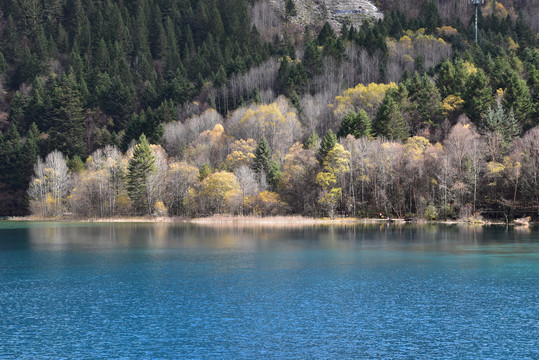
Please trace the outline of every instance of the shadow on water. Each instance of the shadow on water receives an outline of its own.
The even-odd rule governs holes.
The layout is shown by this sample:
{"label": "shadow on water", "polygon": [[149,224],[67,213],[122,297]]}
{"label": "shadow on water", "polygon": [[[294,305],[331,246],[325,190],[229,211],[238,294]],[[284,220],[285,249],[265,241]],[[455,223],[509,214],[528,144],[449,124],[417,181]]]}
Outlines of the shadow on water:
{"label": "shadow on water", "polygon": [[0,251],[15,250],[30,248],[34,249],[61,250],[71,249],[86,250],[99,250],[121,248],[199,248],[236,249],[246,251],[260,249],[272,249],[287,250],[317,248],[347,250],[363,250],[371,248],[399,251],[423,251],[461,253],[480,252],[504,253],[510,243],[512,252],[519,251],[526,252],[538,244],[538,229],[532,227],[523,229],[503,226],[480,226],[456,224],[368,224],[346,225],[312,225],[291,228],[275,227],[229,227],[173,223],[25,223],[1,222],[0,227]]}

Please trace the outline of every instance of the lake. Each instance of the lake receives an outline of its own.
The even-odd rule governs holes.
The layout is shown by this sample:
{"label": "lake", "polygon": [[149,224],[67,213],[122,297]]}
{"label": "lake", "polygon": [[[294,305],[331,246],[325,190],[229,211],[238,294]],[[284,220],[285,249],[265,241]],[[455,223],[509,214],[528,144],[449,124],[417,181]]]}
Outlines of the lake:
{"label": "lake", "polygon": [[0,359],[114,359],[240,359],[244,358],[343,359],[539,359],[539,229],[495,226],[481,227],[450,225],[372,225],[289,228],[260,228],[208,227],[184,224],[120,223],[104,224],[0,222]]}

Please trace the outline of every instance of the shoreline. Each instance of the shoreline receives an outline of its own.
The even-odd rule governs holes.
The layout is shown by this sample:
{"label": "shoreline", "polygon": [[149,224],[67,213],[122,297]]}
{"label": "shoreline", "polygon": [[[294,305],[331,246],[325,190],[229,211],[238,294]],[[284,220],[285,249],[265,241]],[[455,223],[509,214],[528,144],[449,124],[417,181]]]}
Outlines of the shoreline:
{"label": "shoreline", "polygon": [[[79,223],[179,223],[192,224],[206,226],[269,226],[292,227],[322,225],[345,225],[374,224],[393,224],[397,225],[410,224],[417,224],[421,225],[434,224],[457,225],[477,225],[481,226],[492,225],[506,225],[518,227],[527,227],[528,225],[523,225],[512,222],[510,223],[490,221],[464,220],[437,221],[415,220],[407,221],[403,219],[354,218],[315,218],[298,215],[278,216],[271,216],[267,217],[257,216],[223,215],[215,215],[208,217],[191,218],[181,217],[170,217],[166,216],[154,217],[125,217],[103,218],[89,218],[81,219],[61,217],[55,218],[47,218],[30,216],[18,217],[7,217],[2,220],[7,221],[34,222],[56,222]],[[533,226],[536,222],[530,222],[529,226]]]}

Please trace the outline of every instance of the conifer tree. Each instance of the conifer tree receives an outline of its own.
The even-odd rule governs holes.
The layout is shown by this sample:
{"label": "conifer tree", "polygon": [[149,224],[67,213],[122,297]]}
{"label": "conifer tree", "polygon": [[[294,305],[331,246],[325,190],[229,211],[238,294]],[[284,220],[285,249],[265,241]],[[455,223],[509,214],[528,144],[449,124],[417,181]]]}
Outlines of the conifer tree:
{"label": "conifer tree", "polygon": [[357,138],[364,136],[368,138],[372,138],[372,126],[370,118],[366,112],[362,108],[358,113],[352,112],[346,115],[343,119],[341,125],[337,134],[338,137],[345,137],[350,134]]}
{"label": "conifer tree", "polygon": [[297,12],[296,7],[293,0],[287,0],[285,6],[285,14],[287,19],[289,19],[297,15]]}
{"label": "conifer tree", "polygon": [[335,39],[336,37],[334,32],[331,26],[328,22],[325,22],[317,37],[317,41],[319,45],[323,46],[325,45],[328,38],[330,38]]}
{"label": "conifer tree", "polygon": [[389,90],[378,111],[375,125],[375,129],[378,136],[384,136],[390,139],[397,140],[405,140],[409,135],[409,127],[404,119],[398,103],[393,99],[399,95],[395,90]]}
{"label": "conifer tree", "polygon": [[50,133],[50,145],[51,149],[55,149],[70,157],[77,155],[85,157],[86,153],[86,143],[84,140],[84,111],[82,107],[80,96],[74,76],[70,71],[62,77],[54,86],[51,101],[53,106]]}
{"label": "conifer tree", "polygon": [[506,109],[512,109],[516,118],[521,124],[525,124],[533,108],[532,100],[530,94],[529,89],[524,80],[520,79],[516,72],[512,72],[509,77],[509,81],[503,99],[503,104]]}
{"label": "conifer tree", "polygon": [[148,193],[147,182],[148,176],[156,170],[155,165],[155,160],[146,137],[143,133],[139,139],[138,143],[133,150],[133,157],[129,160],[127,178],[127,190],[132,201],[136,214],[151,214],[152,206],[148,202]]}
{"label": "conifer tree", "polygon": [[322,69],[323,63],[320,51],[318,49],[315,42],[311,40],[305,42],[305,50],[303,62],[306,72],[308,77],[311,78],[315,75],[319,74]]}
{"label": "conifer tree", "polygon": [[320,165],[322,165],[327,155],[334,147],[337,142],[337,136],[333,133],[334,132],[330,129],[327,133],[322,140],[317,156],[318,162],[319,160]]}
{"label": "conifer tree", "polygon": [[305,142],[303,147],[306,149],[313,149],[317,144],[319,140],[319,138],[318,134],[314,131],[309,136]]}
{"label": "conifer tree", "polygon": [[476,73],[469,76],[468,80],[466,82],[463,97],[466,115],[471,119],[471,121],[476,123],[480,121],[481,117],[493,103],[494,98],[492,94],[492,90],[489,84],[488,79],[483,70],[478,69]]}
{"label": "conifer tree", "polygon": [[267,180],[270,187],[272,191],[277,191],[279,183],[282,177],[282,172],[279,164],[275,161],[271,161],[270,164],[269,168],[267,172]]}
{"label": "conifer tree", "polygon": [[26,140],[22,148],[22,164],[24,168],[23,171],[23,176],[27,179],[32,176],[33,167],[39,155],[39,148],[37,144],[39,135],[39,131],[35,123],[32,123],[29,130]]}
{"label": "conifer tree", "polygon": [[255,157],[252,163],[252,168],[259,176],[263,173],[267,174],[270,168],[271,164],[271,151],[268,143],[264,135],[259,142],[255,151]]}
{"label": "conifer tree", "polygon": [[212,170],[209,164],[208,163],[204,163],[201,167],[200,166],[198,180],[201,181],[202,181],[208,177],[212,172]]}

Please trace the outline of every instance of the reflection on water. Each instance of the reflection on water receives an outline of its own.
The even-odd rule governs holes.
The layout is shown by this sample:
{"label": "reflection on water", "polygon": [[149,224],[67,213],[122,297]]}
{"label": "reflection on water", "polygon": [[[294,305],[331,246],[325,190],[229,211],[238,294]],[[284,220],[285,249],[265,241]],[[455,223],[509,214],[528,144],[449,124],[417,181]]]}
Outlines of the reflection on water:
{"label": "reflection on water", "polygon": [[378,224],[365,224],[340,226],[308,226],[293,229],[260,227],[222,227],[218,226],[166,223],[101,223],[85,224],[41,223],[20,230],[27,232],[30,245],[34,247],[52,246],[58,250],[73,246],[110,247],[146,247],[155,248],[200,247],[232,249],[254,249],[275,246],[281,246],[295,248],[315,245],[330,249],[354,248],[360,246],[385,247],[395,249],[412,249],[416,251],[447,251],[454,252],[485,251],[489,249],[494,252],[501,251],[510,244],[510,251],[526,251],[529,247],[529,243],[538,240],[537,230],[530,227],[523,229],[513,227],[493,226],[428,224],[424,225]]}
{"label": "reflection on water", "polygon": [[236,227],[217,227],[167,223],[0,223],[0,359],[113,358],[179,358],[183,359],[224,358],[346,358],[355,359],[374,358],[449,359],[454,358],[539,359],[539,240],[537,227],[522,231],[513,227],[445,225],[401,225],[313,226],[300,228]]}

